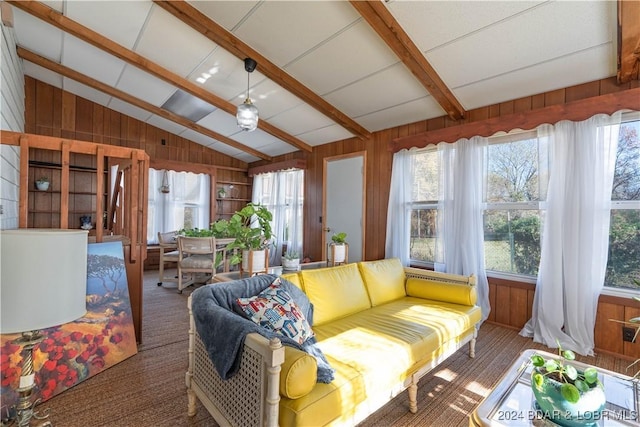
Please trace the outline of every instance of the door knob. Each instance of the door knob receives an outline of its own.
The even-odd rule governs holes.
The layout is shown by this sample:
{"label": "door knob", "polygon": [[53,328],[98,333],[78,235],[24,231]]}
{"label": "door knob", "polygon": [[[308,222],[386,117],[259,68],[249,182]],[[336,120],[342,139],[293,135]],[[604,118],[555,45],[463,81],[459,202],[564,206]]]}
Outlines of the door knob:
{"label": "door knob", "polygon": [[327,228],[323,228],[323,231],[328,232],[332,231],[331,230],[328,226]]}

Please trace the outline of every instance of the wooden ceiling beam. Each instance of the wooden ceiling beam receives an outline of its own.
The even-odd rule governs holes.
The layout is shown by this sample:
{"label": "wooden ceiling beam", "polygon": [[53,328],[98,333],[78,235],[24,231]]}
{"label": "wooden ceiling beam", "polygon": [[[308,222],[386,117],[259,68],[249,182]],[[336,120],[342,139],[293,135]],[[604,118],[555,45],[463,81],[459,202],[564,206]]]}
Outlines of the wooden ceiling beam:
{"label": "wooden ceiling beam", "polygon": [[[92,30],[70,19],[41,2],[33,1],[5,0],[10,4],[108,53],[130,64],[215,106],[235,116],[237,106],[151,61]],[[313,148],[301,140],[260,119],[259,127],[266,132],[301,150],[311,152]]]}
{"label": "wooden ceiling beam", "polygon": [[621,84],[640,79],[640,0],[618,0],[618,64],[617,81]]}
{"label": "wooden ceiling beam", "polygon": [[195,123],[183,117],[132,96],[120,90],[78,72],[21,47],[17,47],[17,53],[19,57],[49,70],[93,88],[123,101],[181,125],[215,139],[220,142],[267,161],[271,161],[272,157],[209,129]]}
{"label": "wooden ceiling beam", "polygon": [[389,11],[382,1],[378,0],[369,1],[355,0],[350,0],[351,4],[371,27],[395,53],[398,57],[441,106],[449,117],[453,120],[458,120],[464,118],[466,111],[427,60],[422,52],[414,43]]}
{"label": "wooden ceiling beam", "polygon": [[352,119],[305,86],[251,47],[236,37],[230,32],[183,0],[178,1],[154,0],[154,3],[161,7],[224,49],[242,60],[249,57],[257,61],[259,70],[264,75],[314,108],[354,134],[361,139],[367,139],[371,137],[371,133]]}

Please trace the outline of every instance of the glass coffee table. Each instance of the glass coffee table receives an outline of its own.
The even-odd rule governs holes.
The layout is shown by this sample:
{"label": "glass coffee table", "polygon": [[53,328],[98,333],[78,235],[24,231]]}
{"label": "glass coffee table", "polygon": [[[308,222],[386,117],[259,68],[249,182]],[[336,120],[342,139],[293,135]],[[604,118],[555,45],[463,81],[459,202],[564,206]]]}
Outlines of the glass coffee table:
{"label": "glass coffee table", "polygon": [[[544,357],[560,357],[543,351],[530,349],[523,352],[505,374],[490,393],[478,406],[469,417],[469,427],[492,426],[541,426],[548,427],[557,426],[553,422],[542,417],[539,411],[534,408],[535,403],[530,380],[532,365],[529,357],[536,353],[540,354]],[[640,426],[639,412],[640,408],[639,393],[640,389],[639,382],[627,376],[599,368],[599,379],[603,383],[607,400],[606,407],[601,419],[595,422],[593,426]],[[582,363],[570,362],[577,367],[585,367],[590,366]]]}

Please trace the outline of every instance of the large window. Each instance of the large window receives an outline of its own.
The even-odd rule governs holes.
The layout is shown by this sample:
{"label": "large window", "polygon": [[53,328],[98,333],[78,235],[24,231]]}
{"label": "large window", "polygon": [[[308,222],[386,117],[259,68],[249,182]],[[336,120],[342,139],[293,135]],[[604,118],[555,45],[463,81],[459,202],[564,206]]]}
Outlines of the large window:
{"label": "large window", "polygon": [[[157,244],[157,233],[174,231],[186,228],[209,228],[210,212],[210,175],[185,172],[167,171],[150,169],[149,176],[148,216],[147,239],[148,244]],[[164,184],[168,184],[169,192],[165,194],[159,190]]]}
{"label": "large window", "polygon": [[[546,206],[546,194],[550,168],[548,139],[533,132],[524,132],[491,138],[484,159],[484,173],[485,208],[484,212],[485,264],[489,274],[511,274],[523,277],[536,277],[540,263],[542,230]],[[640,284],[635,284],[634,280],[640,280],[640,123],[636,116],[631,120],[621,123],[612,196],[612,202],[609,253],[605,285],[611,287],[640,289]],[[410,257],[412,262],[418,264],[429,264],[442,261],[437,236],[438,220],[440,163],[438,151],[434,148],[422,150],[413,154],[411,164],[412,184],[410,244]]]}

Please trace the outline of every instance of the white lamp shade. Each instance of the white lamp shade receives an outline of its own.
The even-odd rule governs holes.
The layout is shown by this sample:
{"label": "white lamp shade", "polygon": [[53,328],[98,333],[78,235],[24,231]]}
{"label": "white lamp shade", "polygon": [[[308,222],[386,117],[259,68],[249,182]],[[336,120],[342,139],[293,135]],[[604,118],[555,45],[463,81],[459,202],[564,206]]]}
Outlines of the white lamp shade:
{"label": "white lamp shade", "polygon": [[86,312],[87,259],[88,230],[37,229],[0,230],[0,293],[1,315],[0,332],[4,334],[39,330],[55,326],[75,320],[83,316]]}
{"label": "white lamp shade", "polygon": [[258,113],[258,109],[253,105],[248,98],[244,103],[238,106],[236,115],[237,121],[238,126],[242,129],[246,131],[252,131],[256,129],[259,120]]}

